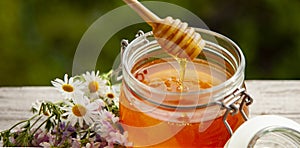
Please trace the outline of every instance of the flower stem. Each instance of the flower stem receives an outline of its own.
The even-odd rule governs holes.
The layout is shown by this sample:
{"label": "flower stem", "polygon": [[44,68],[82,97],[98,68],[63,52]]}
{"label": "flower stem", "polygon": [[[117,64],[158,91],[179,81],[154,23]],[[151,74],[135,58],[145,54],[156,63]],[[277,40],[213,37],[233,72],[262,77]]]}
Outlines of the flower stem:
{"label": "flower stem", "polygon": [[42,117],[41,115],[32,125],[30,128],[30,130],[33,126],[34,128],[34,126]]}
{"label": "flower stem", "polygon": [[41,125],[44,125],[49,119],[50,121],[50,117],[51,118],[55,115],[52,115],[49,117],[38,126],[32,134],[33,136],[38,130],[39,129],[43,126]]}
{"label": "flower stem", "polygon": [[21,121],[12,126],[11,128],[6,131],[8,131],[12,130],[12,129],[21,124],[25,122],[31,121],[33,119],[39,115],[37,114],[35,115],[30,118],[26,120]]}

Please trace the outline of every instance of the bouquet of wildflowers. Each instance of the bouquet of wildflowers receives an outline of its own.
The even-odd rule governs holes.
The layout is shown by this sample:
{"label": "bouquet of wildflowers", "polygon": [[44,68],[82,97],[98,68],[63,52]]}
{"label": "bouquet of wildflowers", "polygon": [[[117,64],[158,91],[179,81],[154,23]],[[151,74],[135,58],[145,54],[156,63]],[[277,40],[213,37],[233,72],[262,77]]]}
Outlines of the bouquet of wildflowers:
{"label": "bouquet of wildflowers", "polygon": [[123,147],[130,146],[133,144],[127,141],[127,132],[123,130],[119,122],[118,113],[119,115],[119,85],[112,85],[109,79],[111,72],[100,75],[99,72],[91,71],[79,76],[70,77],[70,79],[66,73],[63,80],[56,79],[50,83],[61,92],[62,99],[58,102],[40,101],[33,103],[32,108],[33,116],[27,120],[21,121],[13,126],[9,129],[1,132],[0,137],[3,143],[3,146],[32,146],[55,147]]}

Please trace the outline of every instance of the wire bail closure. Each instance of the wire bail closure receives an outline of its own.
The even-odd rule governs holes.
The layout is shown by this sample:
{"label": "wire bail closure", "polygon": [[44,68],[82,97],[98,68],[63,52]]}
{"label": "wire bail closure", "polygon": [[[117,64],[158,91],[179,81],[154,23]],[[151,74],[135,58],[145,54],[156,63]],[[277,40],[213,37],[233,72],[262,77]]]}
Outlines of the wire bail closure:
{"label": "wire bail closure", "polygon": [[[149,39],[148,41],[147,36],[151,35],[152,33],[153,32],[149,32],[145,34],[142,30],[139,30],[135,36],[135,39],[133,40],[136,40],[136,45],[135,45],[131,48],[135,48],[137,47],[141,44],[145,44],[149,43]],[[121,56],[129,44],[128,40],[124,39],[122,39],[121,44]]]}
{"label": "wire bail closure", "polygon": [[[112,79],[110,79],[114,82],[112,83],[121,83],[122,79],[123,79],[122,70],[122,62],[123,54],[129,44],[129,41],[126,39],[122,39],[120,43],[121,47],[120,54],[120,63],[116,69],[113,69],[112,75]],[[138,44],[144,44],[149,42],[146,37],[144,32],[141,30],[139,30],[135,36],[137,38],[139,38],[138,42]],[[140,38],[139,37],[141,36],[144,36]],[[152,34],[152,32],[149,33]],[[135,48],[134,46],[133,48]]]}
{"label": "wire bail closure", "polygon": [[233,131],[228,122],[227,123],[227,118],[229,114],[234,115],[238,113],[240,111],[245,121],[249,120],[246,114],[243,109],[245,105],[248,106],[252,104],[253,103],[253,99],[250,95],[246,93],[246,89],[244,88],[240,88],[242,89],[236,89],[232,94],[228,96],[220,102],[221,107],[226,109],[226,111],[223,117],[223,121],[227,129],[230,134],[231,137],[233,133]]}

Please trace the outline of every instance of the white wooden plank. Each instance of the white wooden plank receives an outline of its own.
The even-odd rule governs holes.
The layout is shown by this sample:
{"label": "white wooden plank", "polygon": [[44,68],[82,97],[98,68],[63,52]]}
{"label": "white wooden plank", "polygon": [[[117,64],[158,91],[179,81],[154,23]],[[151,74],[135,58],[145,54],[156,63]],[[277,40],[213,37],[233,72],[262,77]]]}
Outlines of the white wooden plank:
{"label": "white wooden plank", "polygon": [[296,121],[296,122],[300,123],[300,81],[276,80],[271,81],[269,80],[262,81],[254,80],[250,81],[248,80],[246,84],[247,90],[249,94],[254,98],[254,102],[251,106],[251,115],[254,116],[269,114],[280,115],[291,119]]}
{"label": "white wooden plank", "polygon": [[57,100],[61,97],[59,92],[55,89],[52,87],[3,87],[1,88],[0,89],[0,108],[1,112],[0,113],[0,131],[1,131],[8,128],[18,121],[26,119],[32,116],[31,111],[30,113],[31,104],[35,102],[37,100],[49,100],[53,101]]}

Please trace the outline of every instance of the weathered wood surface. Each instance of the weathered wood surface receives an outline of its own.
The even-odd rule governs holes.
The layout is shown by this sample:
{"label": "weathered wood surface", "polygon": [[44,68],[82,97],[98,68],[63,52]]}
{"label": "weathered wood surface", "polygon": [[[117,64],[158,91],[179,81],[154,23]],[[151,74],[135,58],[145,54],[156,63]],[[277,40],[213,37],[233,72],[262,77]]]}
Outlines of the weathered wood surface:
{"label": "weathered wood surface", "polygon": [[[252,117],[255,116],[267,114],[273,114],[283,116],[291,119],[299,123],[300,123],[300,81],[294,81],[278,80],[274,81],[262,80],[247,80],[246,83],[247,89],[249,94],[253,97],[255,101],[250,108]],[[61,97],[59,92],[52,87],[0,87],[0,131],[6,129],[18,121],[28,118],[32,115],[29,111],[32,103],[38,100],[57,100]]]}
{"label": "weathered wood surface", "polygon": [[253,97],[254,101],[250,108],[250,112],[251,116],[263,115],[268,114],[279,115],[293,120],[300,124],[300,81],[291,80],[279,81],[280,80],[274,81],[267,81],[255,80],[249,81],[249,79],[246,83],[247,90],[249,94]]}
{"label": "weathered wood surface", "polygon": [[0,131],[1,131],[8,128],[14,124],[21,120],[27,119],[33,115],[30,111],[32,103],[36,102],[36,100],[47,100],[51,101],[58,100],[61,96],[59,92],[53,87],[4,87],[0,88]]}

